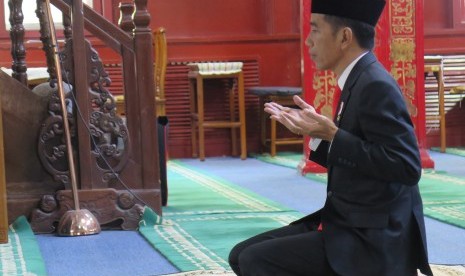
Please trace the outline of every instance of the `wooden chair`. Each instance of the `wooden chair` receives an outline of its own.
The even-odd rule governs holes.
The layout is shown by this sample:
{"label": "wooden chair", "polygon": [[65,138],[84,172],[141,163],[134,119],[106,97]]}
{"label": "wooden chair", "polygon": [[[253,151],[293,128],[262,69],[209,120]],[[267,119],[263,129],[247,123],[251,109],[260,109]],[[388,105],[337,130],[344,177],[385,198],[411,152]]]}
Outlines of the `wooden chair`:
{"label": "wooden chair", "polygon": [[167,51],[166,30],[160,26],[154,33],[154,42],[155,58],[154,69],[155,91],[156,117],[166,116],[166,108],[165,101],[166,103],[165,92],[165,81],[167,65]]}
{"label": "wooden chair", "polygon": [[154,46],[155,56],[154,70],[155,92],[155,104],[156,106],[155,113],[157,125],[158,139],[159,165],[160,171],[161,194],[162,200],[162,205],[167,206],[168,195],[167,172],[168,148],[166,143],[168,139],[167,136],[168,119],[166,115],[165,81],[167,65],[167,49],[166,32],[164,28],[160,27],[153,33],[154,37]]}
{"label": "wooden chair", "polygon": [[[158,117],[162,116],[166,116],[166,109],[165,104],[166,100],[165,95],[165,80],[167,64],[167,50],[166,31],[162,26],[153,32],[154,59],[155,59],[154,65],[155,97],[155,101],[156,107],[155,116]],[[117,113],[122,116],[126,114],[125,110],[125,106],[124,95],[116,95],[115,99],[117,107]]]}

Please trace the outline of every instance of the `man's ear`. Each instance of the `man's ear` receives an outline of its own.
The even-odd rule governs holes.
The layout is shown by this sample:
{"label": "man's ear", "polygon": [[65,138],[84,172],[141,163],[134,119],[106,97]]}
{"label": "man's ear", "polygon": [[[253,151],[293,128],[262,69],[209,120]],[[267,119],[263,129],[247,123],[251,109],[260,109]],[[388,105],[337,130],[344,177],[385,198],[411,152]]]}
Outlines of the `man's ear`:
{"label": "man's ear", "polygon": [[353,33],[352,29],[348,27],[344,27],[343,29],[342,27],[340,40],[341,42],[341,46],[343,49],[348,47],[353,43],[354,39]]}

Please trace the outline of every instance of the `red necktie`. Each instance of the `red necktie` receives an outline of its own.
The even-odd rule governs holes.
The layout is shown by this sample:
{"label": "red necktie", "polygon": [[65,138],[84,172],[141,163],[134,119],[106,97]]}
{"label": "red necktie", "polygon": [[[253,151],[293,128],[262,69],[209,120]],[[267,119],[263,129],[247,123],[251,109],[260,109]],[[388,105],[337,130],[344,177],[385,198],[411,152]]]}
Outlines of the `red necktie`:
{"label": "red necktie", "polygon": [[340,101],[341,91],[337,85],[335,88],[334,86],[333,100],[332,104],[333,110],[333,117],[335,121],[338,114],[340,106]]}

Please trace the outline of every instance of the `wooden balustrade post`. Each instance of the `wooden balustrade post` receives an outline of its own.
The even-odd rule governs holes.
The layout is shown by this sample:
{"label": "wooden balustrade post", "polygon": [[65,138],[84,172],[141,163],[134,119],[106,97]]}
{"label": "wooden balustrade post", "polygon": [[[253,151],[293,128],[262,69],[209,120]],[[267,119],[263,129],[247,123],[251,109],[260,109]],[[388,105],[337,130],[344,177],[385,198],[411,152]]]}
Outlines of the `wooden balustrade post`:
{"label": "wooden balustrade post", "polygon": [[10,11],[9,21],[11,26],[10,30],[11,48],[11,54],[13,59],[12,66],[12,77],[16,79],[22,83],[27,86],[27,66],[25,61],[26,55],[26,51],[24,45],[24,36],[25,30],[23,24],[23,20],[24,18],[22,10],[22,0],[9,0],[8,3]]}
{"label": "wooden balustrade post", "polygon": [[64,29],[63,31],[65,38],[65,40],[71,39],[72,37],[72,30],[71,17],[68,15],[64,13],[62,15]]}
{"label": "wooden balustrade post", "polygon": [[134,23],[132,20],[132,15],[134,11],[134,4],[132,3],[120,3],[119,6],[120,13],[120,17],[118,21],[118,24],[121,29],[130,34],[132,34],[132,32],[134,28]]}
{"label": "wooden balustrade post", "polygon": [[74,63],[74,92],[77,100],[77,104],[80,108],[82,120],[77,119],[77,123],[79,147],[79,180],[81,189],[88,189],[100,187],[102,184],[96,181],[95,172],[95,165],[91,156],[91,145],[88,131],[86,126],[90,121],[90,117],[91,105],[89,100],[88,61],[89,60],[87,55],[84,31],[83,5],[81,0],[74,0],[71,5],[71,17],[73,29],[72,36],[72,44]]}
{"label": "wooden balustrade post", "polygon": [[[154,88],[152,32],[149,26],[150,20],[150,15],[147,10],[147,0],[134,0],[135,10],[133,14],[133,21],[135,26],[133,34],[134,38],[134,51],[136,55],[137,89],[137,95],[127,98],[127,105],[131,105],[131,101],[138,101],[139,108],[138,113],[140,117],[138,129],[140,129],[140,143],[134,141],[134,146],[140,147],[140,145],[145,145],[142,151],[142,175],[144,188],[159,188],[159,171],[156,128],[155,113],[155,92]],[[132,103],[133,107],[138,103]]]}
{"label": "wooden balustrade post", "polygon": [[49,73],[50,79],[55,79],[57,78],[55,65],[54,60],[54,52],[52,43],[51,39],[50,28],[50,23],[48,18],[46,14],[46,3],[42,0],[37,0],[37,5],[36,14],[39,19],[40,27],[40,39],[42,42],[43,46],[42,48],[45,54],[46,58],[47,68],[47,72]]}

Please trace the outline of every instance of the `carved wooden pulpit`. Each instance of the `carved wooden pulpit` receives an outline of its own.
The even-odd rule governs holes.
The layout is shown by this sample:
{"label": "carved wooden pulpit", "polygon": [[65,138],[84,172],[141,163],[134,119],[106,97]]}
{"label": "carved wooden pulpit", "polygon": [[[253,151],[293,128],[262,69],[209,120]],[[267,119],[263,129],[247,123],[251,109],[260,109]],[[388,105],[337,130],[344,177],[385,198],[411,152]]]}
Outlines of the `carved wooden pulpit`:
{"label": "carved wooden pulpit", "polygon": [[[69,123],[71,127],[72,149],[77,157],[78,191],[81,206],[95,215],[102,226],[110,228],[137,229],[145,204],[161,214],[160,185],[155,114],[155,100],[152,51],[152,34],[146,0],[133,0],[131,4],[133,12],[130,21],[130,33],[108,21],[89,7],[82,4],[82,0],[51,0],[50,2],[63,13],[64,39],[63,47],[59,49],[64,86],[69,91],[66,96]],[[44,15],[44,0],[36,0],[38,17],[40,22],[40,32],[51,82],[42,84],[47,93],[38,93],[28,87],[27,68],[25,60],[24,34],[25,30],[22,21],[22,0],[9,0],[12,50],[12,77],[0,72],[0,95],[5,133],[5,163],[8,198],[8,211],[10,222],[20,215],[28,216],[34,232],[53,232],[58,221],[67,210],[75,208],[70,187],[68,163],[66,157],[67,148],[63,140],[63,118],[57,92],[52,89],[56,81],[57,70],[53,66],[50,58],[54,50],[47,27],[49,23]],[[110,80],[97,51],[86,38],[85,31],[89,32],[120,56],[126,105],[126,119],[122,119],[117,113]]]}
{"label": "carved wooden pulpit", "polygon": [[[423,40],[423,0],[387,0],[385,8],[376,28],[376,35],[374,52],[380,61],[398,82],[401,88],[414,125],[421,153],[422,166],[427,169],[435,166],[426,149],[425,102],[423,65],[424,61]],[[311,0],[301,0],[302,38],[302,55],[304,67],[303,83],[305,100],[312,105],[322,114],[331,117],[337,104],[334,100],[337,86],[336,76],[332,72],[317,70],[310,58],[307,48],[304,43],[310,29],[310,16]],[[304,144],[304,158],[298,169],[304,174],[311,172],[325,172],[324,168],[313,162],[308,160],[310,152],[308,145],[309,137],[306,137]]]}

